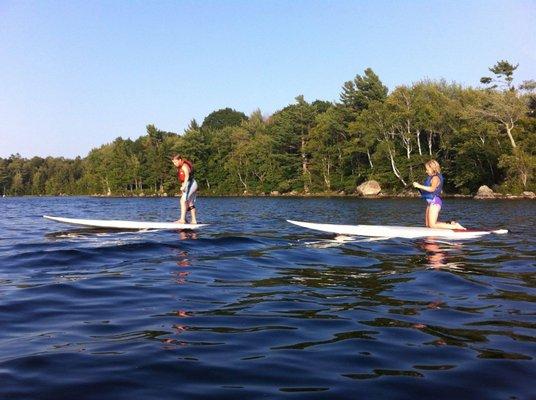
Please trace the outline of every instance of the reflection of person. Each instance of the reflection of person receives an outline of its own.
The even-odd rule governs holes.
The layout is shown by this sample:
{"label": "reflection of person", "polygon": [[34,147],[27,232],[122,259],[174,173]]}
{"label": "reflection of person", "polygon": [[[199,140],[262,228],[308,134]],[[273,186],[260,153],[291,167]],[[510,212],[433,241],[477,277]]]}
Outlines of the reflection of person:
{"label": "reflection of person", "polygon": [[181,240],[196,240],[197,238],[197,234],[193,231],[189,231],[181,230],[179,231],[178,232],[180,241]]}
{"label": "reflection of person", "polygon": [[180,201],[181,211],[180,219],[175,222],[185,224],[186,222],[186,214],[189,210],[191,217],[191,223],[197,225],[195,204],[198,186],[196,181],[194,178],[194,171],[193,164],[189,161],[185,159],[180,155],[176,155],[172,159],[173,164],[178,168],[178,179],[181,184],[181,188],[182,193]]}
{"label": "reflection of person", "polygon": [[425,216],[425,220],[426,226],[432,228],[455,229],[460,229],[465,230],[465,228],[457,222],[453,221],[449,223],[439,222],[437,220],[443,203],[441,197],[440,197],[443,186],[444,179],[438,162],[434,160],[430,160],[425,163],[426,172],[428,176],[423,185],[413,181],[413,186],[419,189],[423,198],[427,201],[427,206]]}
{"label": "reflection of person", "polygon": [[443,243],[447,245],[446,249],[439,244],[442,243],[429,238],[418,244],[420,245],[418,246],[423,249],[426,253],[427,260],[429,266],[435,269],[440,269],[447,268],[455,270],[459,268],[462,264],[454,261],[447,255],[452,251],[456,249],[460,250],[463,246],[459,243]]}
{"label": "reflection of person", "polygon": [[438,244],[432,241],[426,241],[423,245],[424,250],[428,253],[427,256],[429,264],[432,268],[439,269],[447,265],[446,260],[445,253]]}

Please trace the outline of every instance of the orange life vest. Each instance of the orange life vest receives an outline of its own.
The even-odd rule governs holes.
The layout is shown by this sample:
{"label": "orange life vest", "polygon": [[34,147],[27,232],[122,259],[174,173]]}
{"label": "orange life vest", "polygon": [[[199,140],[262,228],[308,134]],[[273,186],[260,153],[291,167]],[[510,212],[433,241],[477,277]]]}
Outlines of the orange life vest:
{"label": "orange life vest", "polygon": [[[183,166],[185,163],[188,167],[189,171],[189,180],[192,180],[193,178],[193,165],[190,161],[186,160],[183,160]],[[178,178],[181,183],[183,183],[185,180],[185,175],[181,165],[181,167],[178,170]]]}

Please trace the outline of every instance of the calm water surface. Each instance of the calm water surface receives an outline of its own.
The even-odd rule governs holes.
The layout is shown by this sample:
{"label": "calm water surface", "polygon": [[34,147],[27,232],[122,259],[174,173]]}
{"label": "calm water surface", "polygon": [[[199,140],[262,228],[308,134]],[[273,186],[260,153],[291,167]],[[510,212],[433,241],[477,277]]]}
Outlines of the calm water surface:
{"label": "calm water surface", "polygon": [[159,232],[126,232],[78,229],[41,219],[42,214],[101,219],[169,220],[178,218],[177,199],[110,199],[106,198],[0,198],[0,399],[253,399],[258,398],[291,399],[422,398],[523,399],[536,398],[536,260],[536,201],[498,201],[448,200],[442,218],[459,220],[467,226],[507,227],[511,234],[460,242],[425,240],[347,240],[289,225],[285,218],[320,222],[416,225],[423,221],[423,203],[418,200],[400,200],[257,198],[200,198],[199,205],[200,221],[212,224],[197,233]]}

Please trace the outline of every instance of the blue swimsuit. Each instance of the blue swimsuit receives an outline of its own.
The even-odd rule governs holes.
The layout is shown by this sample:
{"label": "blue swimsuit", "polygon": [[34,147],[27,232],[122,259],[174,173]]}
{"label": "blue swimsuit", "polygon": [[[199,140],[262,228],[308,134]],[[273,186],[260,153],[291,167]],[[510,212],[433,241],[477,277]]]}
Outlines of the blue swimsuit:
{"label": "blue swimsuit", "polygon": [[433,204],[437,205],[442,206],[442,200],[440,196],[442,189],[444,180],[443,175],[439,173],[440,174],[429,176],[427,177],[424,183],[424,186],[431,186],[432,179],[436,176],[440,179],[440,182],[436,189],[432,192],[429,192],[425,190],[421,190],[421,197],[427,201],[428,205],[433,205]]}

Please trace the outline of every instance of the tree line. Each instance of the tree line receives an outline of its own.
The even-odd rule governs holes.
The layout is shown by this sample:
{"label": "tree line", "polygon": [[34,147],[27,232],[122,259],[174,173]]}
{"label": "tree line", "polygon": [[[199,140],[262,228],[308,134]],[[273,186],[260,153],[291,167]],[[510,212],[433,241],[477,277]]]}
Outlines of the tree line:
{"label": "tree line", "polygon": [[182,134],[163,131],[152,125],[146,126],[146,134],[135,140],[119,138],[90,151],[85,158],[42,157],[24,158],[17,154],[0,160],[0,192],[9,195],[33,195],[84,194],[127,195],[176,193],[179,187],[175,169],[170,161],[172,155],[181,154],[195,163],[195,175],[203,194],[212,195],[269,193],[273,191],[308,193],[354,192],[357,185],[365,180],[376,179],[387,192],[397,193],[411,189],[411,181],[424,179],[423,163],[432,157],[439,161],[446,177],[445,190],[450,193],[471,194],[483,183],[501,192],[517,193],[536,188],[534,173],[536,169],[536,83],[531,80],[515,87],[513,75],[518,66],[501,60],[489,70],[494,75],[481,78],[482,87],[476,88],[443,81],[424,80],[408,85],[399,86],[390,92],[370,67],[342,86],[338,102],[318,101],[308,102],[300,95],[294,102],[266,117],[258,110],[249,115],[229,108],[213,111],[200,124],[194,119]]}

